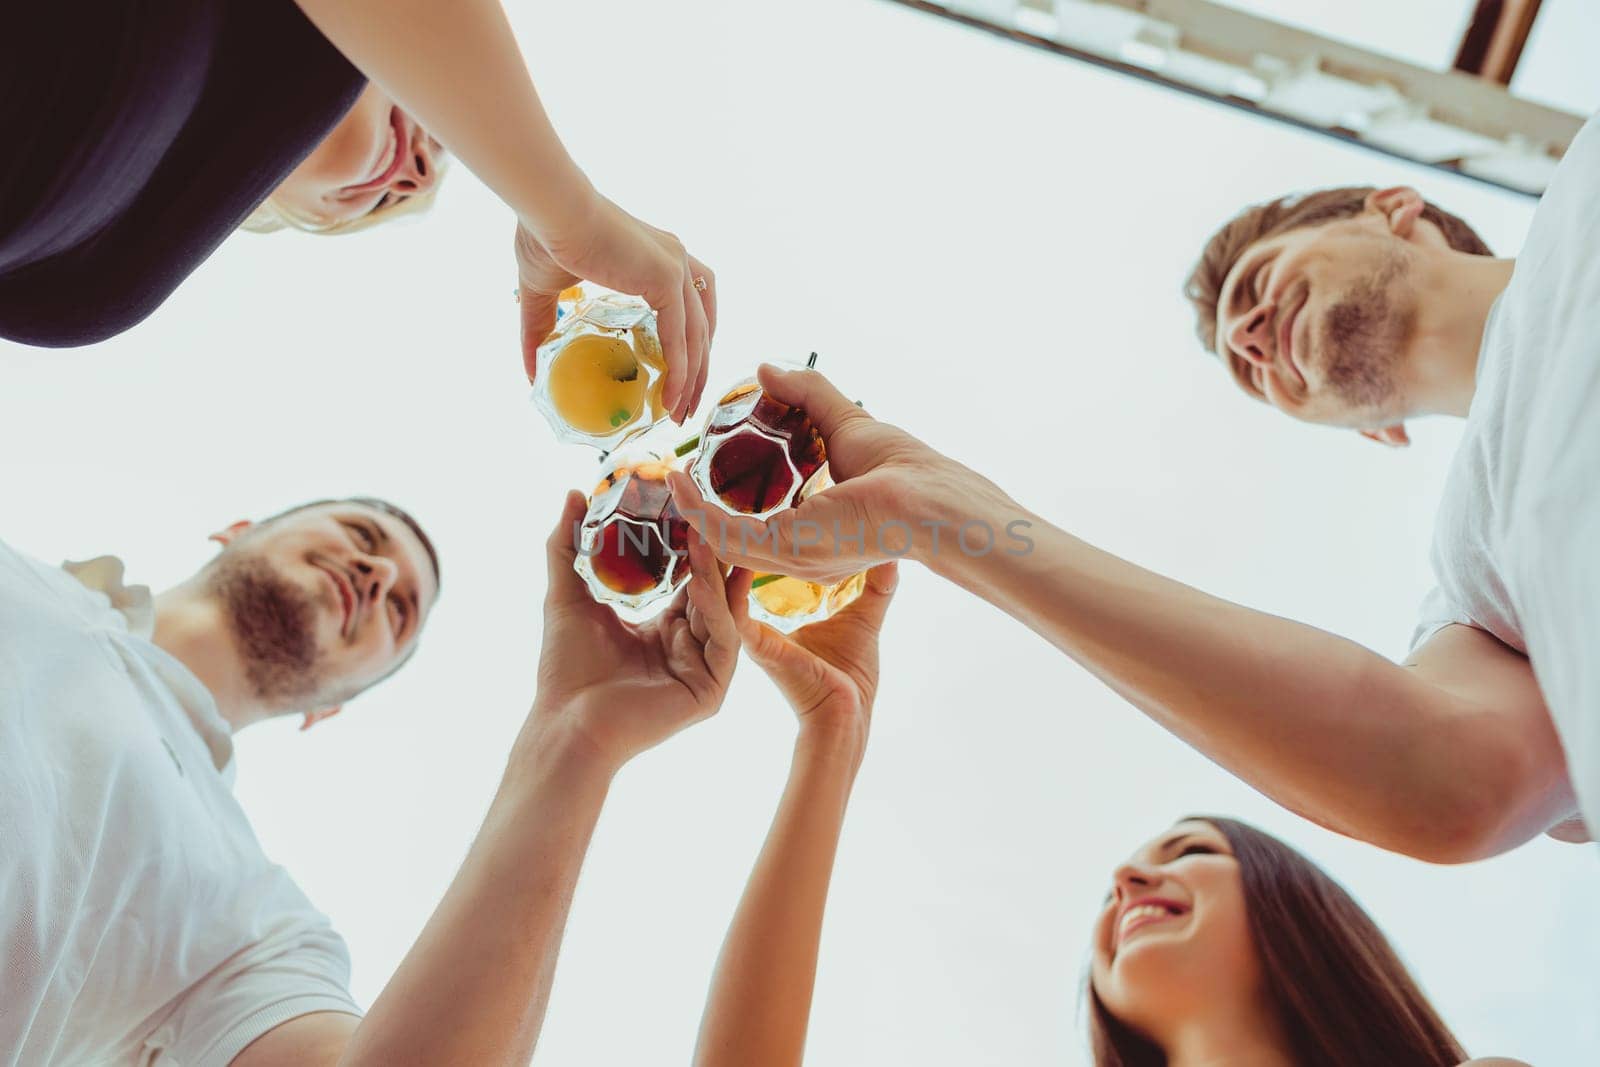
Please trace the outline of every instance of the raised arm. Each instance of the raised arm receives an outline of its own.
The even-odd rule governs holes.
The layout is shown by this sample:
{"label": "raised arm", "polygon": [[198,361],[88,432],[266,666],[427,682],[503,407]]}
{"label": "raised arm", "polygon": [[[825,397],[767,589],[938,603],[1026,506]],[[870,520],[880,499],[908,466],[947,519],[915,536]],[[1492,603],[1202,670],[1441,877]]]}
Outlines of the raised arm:
{"label": "raised arm", "polygon": [[560,290],[582,278],[643,298],[657,309],[668,378],[663,395],[672,414],[680,419],[698,403],[715,317],[714,275],[688,254],[675,236],[641,222],[598,193],[562,144],[542,105],[500,4],[494,0],[297,0],[302,11],[347,58],[432,133],[515,212],[520,224],[516,249],[522,284],[523,347],[527,373],[533,376],[533,352],[555,322],[555,301]]}
{"label": "raised arm", "polygon": [[799,728],[787,783],[776,814],[724,942],[703,1017],[695,1059],[696,1067],[787,1067],[801,1063],[811,1004],[825,902],[848,798],[864,751],[878,679],[878,632],[897,580],[893,563],[872,570],[861,598],[838,616],[805,628],[789,639],[751,620],[738,593],[749,589],[749,572],[737,572],[729,586],[747,654],[772,677],[798,714]]}
{"label": "raised arm", "polygon": [[593,603],[573,572],[572,524],[584,514],[583,497],[573,494],[548,547],[551,569],[538,697],[512,751],[502,783],[460,871],[424,930],[365,1018],[324,1014],[300,1017],[270,1031],[236,1058],[234,1067],[427,1064],[511,1065],[529,1062],[542,1024],[573,890],[612,776],[627,759],[717,710],[733,673],[739,642],[719,567],[703,545],[690,546],[694,576],[665,615],[640,629],[621,623],[609,609]]}
{"label": "raised arm", "polygon": [[[1500,852],[1548,828],[1575,808],[1562,753],[1525,660],[1482,634],[1458,626],[1442,632],[1408,668],[1335,635],[1218,599],[1100,551],[1025,509],[991,483],[897,429],[872,419],[817,373],[764,371],[762,381],[782,400],[803,405],[823,430],[837,485],[760,528],[709,513],[686,478],[672,483],[681,506],[735,562],[808,575],[833,574],[897,551],[908,555],[1024,622],[1170,731],[1290,809],[1337,831],[1423,859],[1456,863]],[[961,550],[957,536],[966,523],[970,545],[989,532],[994,547],[985,553]]]}
{"label": "raised arm", "polygon": [[[981,559],[948,553],[929,565],[1026,623],[1163,726],[1291,810],[1336,831],[1434,862],[1462,862],[1500,853],[1539,834],[1574,808],[1561,750],[1526,660],[1479,631],[1464,627],[1435,638],[1409,669],[1337,635],[1221,600],[1128,563],[1029,515],[1035,548],[1023,556]],[[995,520],[1021,512],[997,499],[983,513]]]}

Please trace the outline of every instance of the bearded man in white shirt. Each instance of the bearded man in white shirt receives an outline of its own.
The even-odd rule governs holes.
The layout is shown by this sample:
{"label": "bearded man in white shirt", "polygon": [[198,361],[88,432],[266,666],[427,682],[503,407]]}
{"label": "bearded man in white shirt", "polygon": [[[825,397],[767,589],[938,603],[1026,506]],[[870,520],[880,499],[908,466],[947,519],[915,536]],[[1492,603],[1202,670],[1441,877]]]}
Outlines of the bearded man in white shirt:
{"label": "bearded man in white shirt", "polygon": [[[1581,808],[1547,830],[1566,840],[1585,840],[1600,821],[1600,510],[1600,140],[1600,119],[1592,119],[1576,138],[1537,210],[1518,258],[1497,258],[1467,223],[1407,188],[1334,188],[1251,207],[1210,240],[1187,284],[1202,341],[1246,394],[1304,422],[1348,428],[1390,448],[1408,445],[1407,419],[1443,414],[1467,420],[1436,519],[1432,557],[1437,586],[1421,607],[1406,668],[1467,704],[1431,761],[1504,788],[1477,823],[1476,852],[1512,844],[1572,797]],[[1564,752],[1550,750],[1551,724]]]}
{"label": "bearded man in white shirt", "polygon": [[479,836],[429,924],[365,1018],[347,991],[350,962],[343,942],[283,871],[265,858],[232,792],[232,733],[257,722],[293,713],[310,725],[394,671],[410,657],[440,589],[438,559],[421,526],[395,506],[368,498],[319,502],[214,534],[223,550],[193,577],[159,596],[122,584],[122,564],[109,557],[56,569],[0,545],[0,954],[0,1065],[123,1064],[154,1067],[526,1062],[538,1033],[573,886],[612,776],[625,760],[720,706],[739,648],[720,570],[701,544],[689,550],[693,575],[670,610],[646,627],[626,626],[589,598],[573,570],[572,526],[584,513],[583,497],[572,494],[547,548],[551,570],[537,695]]}

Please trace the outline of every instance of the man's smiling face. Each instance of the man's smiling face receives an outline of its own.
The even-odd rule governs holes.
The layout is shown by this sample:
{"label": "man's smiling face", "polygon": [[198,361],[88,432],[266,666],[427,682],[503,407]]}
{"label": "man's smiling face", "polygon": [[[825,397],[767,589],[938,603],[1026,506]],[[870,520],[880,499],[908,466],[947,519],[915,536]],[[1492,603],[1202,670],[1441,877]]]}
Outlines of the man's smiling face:
{"label": "man's smiling face", "polygon": [[428,549],[404,521],[378,507],[344,500],[296,510],[258,526],[238,524],[217,537],[227,546],[207,570],[208,589],[222,602],[246,670],[258,696],[285,711],[311,711],[334,707],[387,675],[411,653],[438,592],[437,574]]}
{"label": "man's smiling face", "polygon": [[1400,420],[1406,403],[1398,379],[1414,330],[1418,297],[1411,280],[1413,255],[1406,241],[1390,231],[1381,212],[1365,212],[1356,217],[1293,230],[1256,242],[1243,252],[1224,280],[1217,311],[1216,352],[1243,391],[1302,421],[1373,431]]}

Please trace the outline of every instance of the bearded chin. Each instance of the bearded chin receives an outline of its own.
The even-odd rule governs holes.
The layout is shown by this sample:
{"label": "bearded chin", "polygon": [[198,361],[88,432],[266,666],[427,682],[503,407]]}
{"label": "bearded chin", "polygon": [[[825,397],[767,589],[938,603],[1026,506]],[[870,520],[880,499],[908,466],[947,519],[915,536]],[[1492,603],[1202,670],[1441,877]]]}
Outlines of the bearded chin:
{"label": "bearded chin", "polygon": [[322,682],[321,657],[315,634],[316,613],[314,600],[264,560],[257,557],[226,552],[215,562],[207,585],[222,603],[233,638],[244,662],[246,676],[258,699],[281,711],[298,711],[311,707]]}
{"label": "bearded chin", "polygon": [[1407,266],[1399,254],[1392,255],[1369,278],[1350,289],[1325,315],[1321,349],[1326,352],[1325,377],[1330,392],[1346,405],[1362,413],[1382,413],[1386,417],[1401,407],[1396,371],[1415,324],[1415,306],[1409,299],[1399,303],[1395,297],[1409,295],[1409,288],[1401,283]]}

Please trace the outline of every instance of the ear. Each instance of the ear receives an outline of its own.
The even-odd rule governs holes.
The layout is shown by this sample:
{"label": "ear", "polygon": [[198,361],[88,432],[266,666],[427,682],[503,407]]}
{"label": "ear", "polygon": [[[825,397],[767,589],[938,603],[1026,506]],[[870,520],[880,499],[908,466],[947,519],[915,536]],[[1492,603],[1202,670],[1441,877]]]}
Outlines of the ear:
{"label": "ear", "polygon": [[302,724],[299,728],[301,732],[308,730],[314,725],[339,713],[342,709],[342,705],[337,705],[330,708],[317,711],[305,712]]}
{"label": "ear", "polygon": [[1365,205],[1367,209],[1383,215],[1392,233],[1403,239],[1409,239],[1426,203],[1419,192],[1411,187],[1400,186],[1376,190],[1366,197]]}
{"label": "ear", "polygon": [[1363,438],[1394,448],[1407,447],[1410,443],[1408,435],[1402,422],[1374,431],[1365,430],[1359,431]]}
{"label": "ear", "polygon": [[253,525],[249,520],[240,520],[210,535],[208,539],[226,547],[242,533]]}

